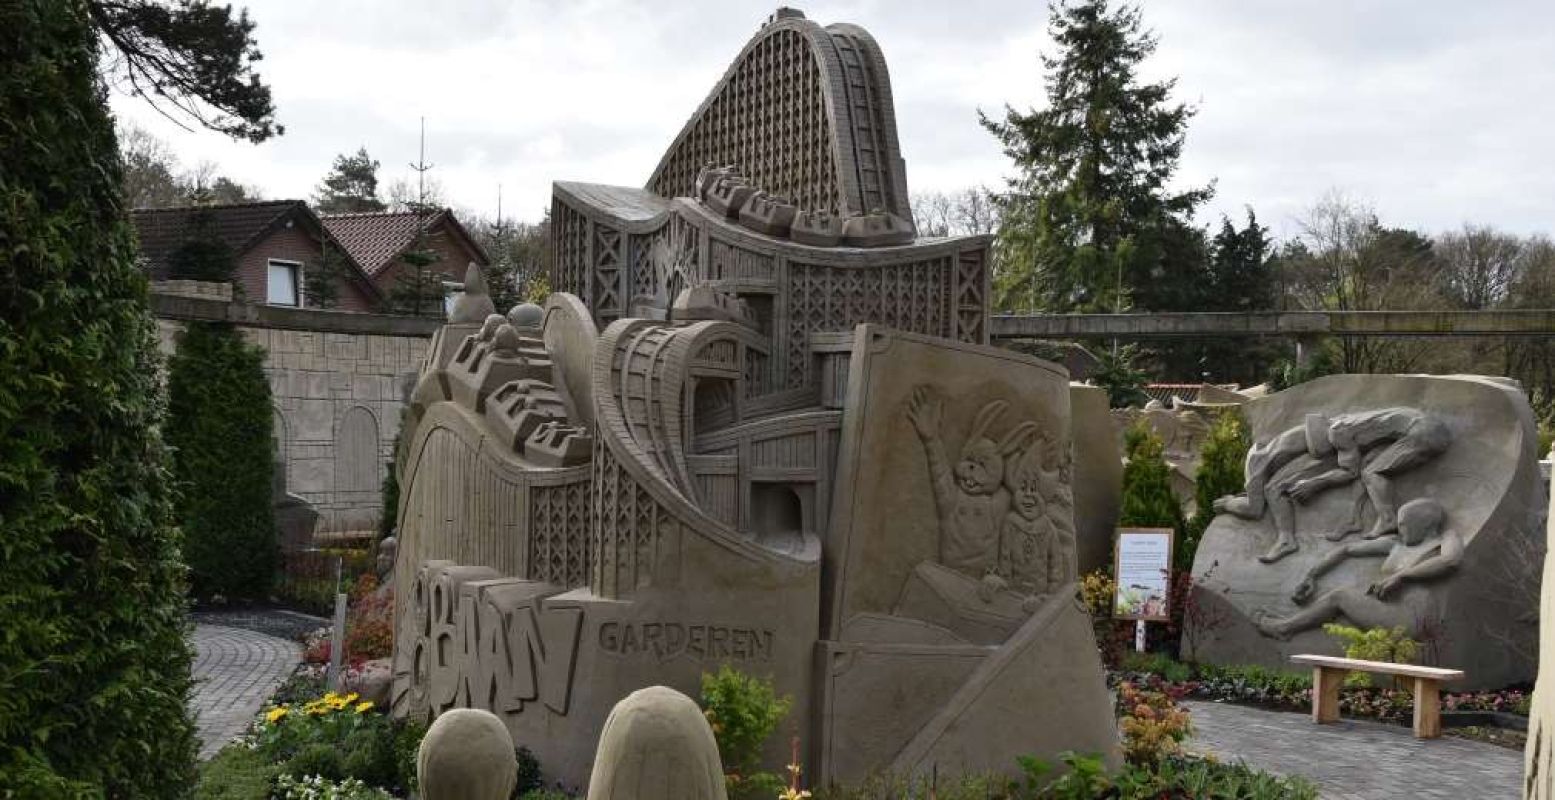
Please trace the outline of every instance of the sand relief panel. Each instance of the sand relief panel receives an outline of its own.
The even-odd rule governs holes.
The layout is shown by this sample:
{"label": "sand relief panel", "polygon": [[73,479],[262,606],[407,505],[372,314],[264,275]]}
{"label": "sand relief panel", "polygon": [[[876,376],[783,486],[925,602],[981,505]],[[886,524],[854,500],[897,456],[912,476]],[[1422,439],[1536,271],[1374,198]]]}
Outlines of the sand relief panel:
{"label": "sand relief panel", "polygon": [[1321,626],[1332,621],[1360,627],[1400,628],[1422,644],[1427,661],[1467,670],[1474,685],[1499,686],[1527,678],[1531,665],[1506,649],[1473,647],[1473,641],[1487,635],[1515,643],[1533,636],[1532,628],[1518,621],[1531,599],[1496,590],[1524,569],[1539,513],[1526,401],[1516,387],[1485,378],[1414,376],[1332,376],[1246,405],[1255,440],[1245,461],[1245,492],[1215,500],[1216,518],[1201,543],[1193,570],[1202,603],[1219,608],[1213,624],[1190,632],[1201,655],[1211,661],[1246,660],[1275,666],[1294,652],[1338,652]]}

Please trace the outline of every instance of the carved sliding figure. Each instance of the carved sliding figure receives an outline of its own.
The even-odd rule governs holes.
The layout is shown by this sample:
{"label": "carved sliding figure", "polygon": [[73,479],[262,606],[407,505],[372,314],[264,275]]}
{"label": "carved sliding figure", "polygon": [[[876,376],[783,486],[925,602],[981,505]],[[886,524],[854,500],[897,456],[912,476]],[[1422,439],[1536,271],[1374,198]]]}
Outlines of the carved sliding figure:
{"label": "carved sliding figure", "polygon": [[[1375,521],[1364,537],[1374,539],[1399,530],[1399,514],[1392,485],[1394,478],[1435,458],[1448,448],[1452,439],[1451,432],[1441,420],[1413,408],[1396,407],[1367,412],[1341,415],[1333,419],[1327,429],[1326,446],[1335,452],[1336,466],[1329,471],[1294,483],[1287,491],[1298,502],[1304,502],[1328,488],[1360,482],[1375,513]],[[1359,494],[1354,515],[1346,532],[1361,529],[1361,506]]]}
{"label": "carved sliding figure", "polygon": [[940,529],[940,560],[945,566],[976,577],[997,576],[1000,529],[1010,505],[1010,494],[1003,485],[1006,459],[1026,448],[1039,432],[1035,423],[1023,422],[996,442],[988,431],[1003,415],[1009,403],[997,400],[984,405],[976,416],[957,463],[951,467],[940,433],[945,403],[927,385],[915,388],[906,412],[925,449]]}
{"label": "carved sliding figure", "polygon": [[1398,530],[1398,514],[1392,486],[1393,478],[1436,457],[1450,445],[1452,435],[1443,422],[1413,408],[1393,408],[1335,416],[1331,419],[1321,414],[1308,414],[1303,426],[1292,428],[1250,450],[1246,462],[1246,493],[1215,500],[1214,510],[1252,520],[1261,519],[1267,509],[1272,513],[1277,540],[1260,559],[1269,564],[1297,551],[1295,505],[1307,503],[1328,489],[1357,484],[1352,514],[1346,525],[1323,533],[1328,540],[1337,541],[1363,528],[1363,512],[1368,500],[1375,511],[1375,521],[1365,538],[1375,538]]}
{"label": "carved sliding figure", "polygon": [[[1390,600],[1406,582],[1431,580],[1454,572],[1463,558],[1464,544],[1459,533],[1444,528],[1446,511],[1435,499],[1422,498],[1406,503],[1398,513],[1397,522],[1400,536],[1359,541],[1336,548],[1310,569],[1293,594],[1291,601],[1309,608],[1283,619],[1265,616],[1258,621],[1258,628],[1266,636],[1284,639],[1342,616],[1361,627],[1386,627],[1396,623],[1400,611]],[[1358,587],[1339,587],[1314,598],[1317,581],[1326,573],[1349,558],[1383,558],[1376,580],[1363,590]]]}

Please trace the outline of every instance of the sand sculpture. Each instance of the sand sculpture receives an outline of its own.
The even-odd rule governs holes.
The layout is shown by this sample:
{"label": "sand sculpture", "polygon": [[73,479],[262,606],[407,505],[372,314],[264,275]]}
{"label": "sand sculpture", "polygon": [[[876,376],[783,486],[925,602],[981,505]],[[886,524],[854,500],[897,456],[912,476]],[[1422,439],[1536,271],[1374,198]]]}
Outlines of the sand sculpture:
{"label": "sand sculpture", "polygon": [[476,709],[455,709],[438,717],[429,728],[418,747],[416,760],[419,796],[425,800],[506,800],[512,795],[516,781],[516,755],[512,739],[502,722],[490,712]]}
{"label": "sand sculpture", "polygon": [[1532,678],[1533,612],[1537,603],[1535,576],[1543,516],[1532,414],[1520,388],[1509,380],[1464,376],[1328,376],[1243,405],[1254,439],[1246,461],[1246,492],[1215,501],[1218,514],[1199,545],[1193,570],[1205,622],[1191,632],[1199,657],[1214,662],[1283,665],[1288,654],[1303,652],[1341,654],[1321,625],[1335,621],[1361,627],[1400,627],[1423,644],[1427,662],[1465,670],[1467,686],[1495,689]]}
{"label": "sand sculpture", "polygon": [[[1088,617],[1077,601],[1070,387],[1062,367],[988,346],[988,237],[921,239],[913,231],[885,61],[873,39],[856,25],[820,26],[785,8],[761,27],[678,136],[644,188],[554,183],[552,295],[544,306],[496,310],[473,279],[456,315],[433,339],[404,427],[396,575],[395,714],[427,717],[461,706],[489,709],[538,756],[550,779],[583,786],[609,711],[632,691],[658,684],[695,696],[701,674],[723,663],[769,678],[796,702],[788,723],[807,747],[805,774],[819,781],[856,781],[872,770],[925,774],[1015,770],[1015,756],[1076,750],[1117,757],[1111,706]],[[774,737],[769,767],[787,763],[786,737]]]}
{"label": "sand sculpture", "polygon": [[653,686],[633,692],[613,707],[602,732],[588,786],[588,800],[727,800],[725,780],[716,742],[708,722],[695,702],[685,695],[667,687]]}
{"label": "sand sculpture", "polygon": [[1555,549],[1548,546],[1555,537],[1555,515],[1551,515],[1545,533],[1545,553],[1542,565],[1542,583],[1537,614],[1539,632],[1534,655],[1545,655],[1539,661],[1527,732],[1523,800],[1550,800],[1555,797],[1555,657],[1550,657],[1555,651]]}

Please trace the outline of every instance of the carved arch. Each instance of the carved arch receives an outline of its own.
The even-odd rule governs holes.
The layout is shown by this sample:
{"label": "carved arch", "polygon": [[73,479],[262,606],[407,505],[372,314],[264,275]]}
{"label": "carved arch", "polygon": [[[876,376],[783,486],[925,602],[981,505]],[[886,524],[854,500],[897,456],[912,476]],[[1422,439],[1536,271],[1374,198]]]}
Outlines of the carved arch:
{"label": "carved arch", "polygon": [[380,460],[379,425],[373,412],[364,406],[357,405],[347,409],[338,422],[334,444],[335,453],[334,466],[336,491],[372,491],[378,489],[381,478],[380,471]]}

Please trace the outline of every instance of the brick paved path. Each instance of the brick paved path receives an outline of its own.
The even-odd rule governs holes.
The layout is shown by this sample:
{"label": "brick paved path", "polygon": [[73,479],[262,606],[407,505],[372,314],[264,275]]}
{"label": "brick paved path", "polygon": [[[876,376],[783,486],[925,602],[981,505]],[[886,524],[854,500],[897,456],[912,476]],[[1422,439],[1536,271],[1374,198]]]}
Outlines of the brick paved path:
{"label": "brick paved path", "polygon": [[1279,774],[1302,776],[1316,783],[1327,800],[1383,800],[1387,798],[1408,798],[1412,800],[1515,800],[1520,797],[1522,754],[1516,750],[1450,737],[1424,741],[1415,739],[1408,727],[1347,719],[1332,725],[1314,725],[1306,714],[1271,711],[1221,703],[1188,701],[1196,734],[1188,742],[1190,748],[1229,761],[1241,760],[1258,769]]}
{"label": "brick paved path", "polygon": [[201,759],[208,758],[244,729],[278,685],[293,672],[301,657],[301,647],[297,643],[258,632],[220,625],[196,624],[191,639],[195,654],[192,672],[196,681],[191,707],[197,720]]}

